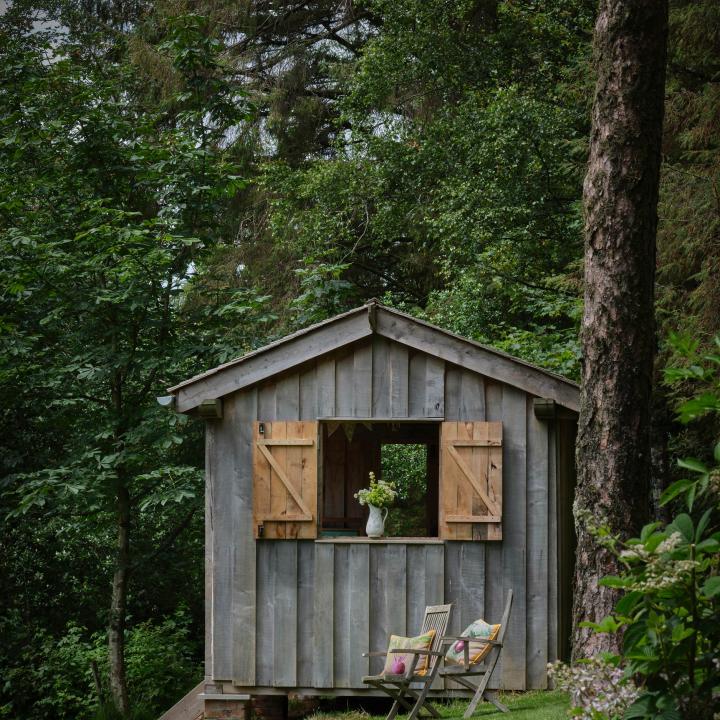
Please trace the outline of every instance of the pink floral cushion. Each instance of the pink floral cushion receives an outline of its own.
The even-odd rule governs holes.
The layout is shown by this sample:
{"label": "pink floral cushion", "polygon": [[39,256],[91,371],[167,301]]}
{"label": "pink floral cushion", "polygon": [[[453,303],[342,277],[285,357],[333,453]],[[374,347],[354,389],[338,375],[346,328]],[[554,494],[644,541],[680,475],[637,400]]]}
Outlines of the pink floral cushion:
{"label": "pink floral cushion", "polygon": [[[486,640],[496,640],[501,627],[500,624],[494,625],[487,624],[483,619],[478,619],[469,625],[461,634],[462,637],[479,638],[476,640],[471,640],[469,644],[469,660],[471,664],[479,662],[489,653],[491,646]],[[445,656],[445,664],[451,664],[460,665],[464,664],[464,645],[465,641],[458,641],[450,646]]]}
{"label": "pink floral cushion", "polygon": [[[413,654],[391,653],[390,651],[396,649],[430,650],[436,631],[432,629],[422,635],[408,638],[403,636],[391,635],[389,647],[383,672],[383,674],[398,674],[394,669],[397,670],[397,665],[393,668],[393,664],[399,662],[403,663],[405,667],[399,674],[405,673],[410,668],[415,657]],[[429,655],[422,655],[418,657],[414,675],[425,675],[428,667]]]}

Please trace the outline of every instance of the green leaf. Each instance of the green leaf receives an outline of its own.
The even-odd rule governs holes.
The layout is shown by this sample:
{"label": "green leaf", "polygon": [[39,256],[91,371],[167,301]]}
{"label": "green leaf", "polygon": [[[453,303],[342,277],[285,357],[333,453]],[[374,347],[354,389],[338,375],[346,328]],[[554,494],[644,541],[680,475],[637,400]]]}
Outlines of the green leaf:
{"label": "green leaf", "polygon": [[644,545],[645,549],[649,552],[654,552],[661,543],[667,538],[667,534],[663,532],[659,532],[654,534],[649,538],[647,540]]}
{"label": "green leaf", "polygon": [[684,458],[677,461],[678,466],[687,469],[700,473],[704,474],[708,472],[708,468],[700,461],[694,458]]}
{"label": "green leaf", "polygon": [[702,537],[702,536],[710,521],[711,516],[712,512],[712,508],[706,509],[706,511],[698,522],[697,527],[695,533],[694,542],[698,543]]}
{"label": "green leaf", "polygon": [[607,616],[602,619],[600,623],[586,622],[582,622],[579,626],[590,628],[599,633],[613,633],[618,631],[625,624],[612,616]]}
{"label": "green leaf", "polygon": [[635,718],[644,718],[652,716],[652,708],[654,704],[654,697],[648,693],[642,695],[625,711],[624,720],[631,720]]}
{"label": "green leaf", "polygon": [[647,626],[644,617],[639,620],[635,620],[626,630],[623,640],[626,651],[633,648],[642,646],[645,641]]}
{"label": "green leaf", "polygon": [[711,553],[716,553],[720,551],[720,542],[713,538],[709,538],[700,542],[696,546],[696,551],[700,552]]}
{"label": "green leaf", "polygon": [[643,594],[637,591],[633,591],[624,595],[617,603],[614,610],[620,615],[627,616],[634,610],[638,602],[643,596]]}
{"label": "green leaf", "polygon": [[720,407],[720,398],[712,393],[703,393],[682,404],[679,409],[678,415],[681,422],[686,424],[693,420],[703,416],[709,412],[717,411]]}
{"label": "green leaf", "polygon": [[705,597],[712,598],[720,594],[720,576],[713,576],[706,580],[702,587],[702,592]]}
{"label": "green leaf", "polygon": [[624,588],[629,586],[633,582],[632,578],[625,578],[617,576],[606,576],[599,581],[599,585],[612,588]]}
{"label": "green leaf", "polygon": [[694,528],[692,520],[688,514],[682,513],[675,518],[668,529],[674,529],[681,533],[684,539],[689,542],[693,542],[694,536]]}
{"label": "green leaf", "polygon": [[692,628],[688,628],[682,625],[676,625],[672,631],[672,639],[673,643],[680,643],[685,639],[691,636],[694,632]]}
{"label": "green leaf", "polygon": [[650,537],[655,530],[660,524],[659,522],[654,522],[647,524],[642,528],[640,536],[640,541],[644,542]]}
{"label": "green leaf", "polygon": [[673,708],[668,708],[663,710],[660,714],[656,715],[656,720],[685,720],[682,715],[677,709]]}
{"label": "green leaf", "polygon": [[663,506],[667,504],[694,485],[694,481],[683,479],[673,483],[660,495],[660,505]]}

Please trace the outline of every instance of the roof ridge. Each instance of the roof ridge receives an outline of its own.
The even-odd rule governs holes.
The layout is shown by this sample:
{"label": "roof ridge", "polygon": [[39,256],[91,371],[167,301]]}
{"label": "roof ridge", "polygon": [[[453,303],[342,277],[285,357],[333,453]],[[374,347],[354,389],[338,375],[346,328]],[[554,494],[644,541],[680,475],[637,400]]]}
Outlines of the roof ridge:
{"label": "roof ridge", "polygon": [[[194,376],[169,388],[168,393],[174,394],[198,383],[213,382],[212,378],[225,371],[249,362],[245,384],[252,384],[314,358],[374,336],[382,336],[410,347],[507,383],[537,395],[549,392],[552,398],[557,391],[571,408],[576,408],[579,402],[574,396],[579,387],[577,383],[561,375],[491,346],[463,336],[397,309],[386,305],[376,298],[371,298],[362,305],[284,336],[252,351]],[[501,364],[494,369],[480,369],[471,357],[473,348],[483,353],[491,365]],[[279,347],[300,340],[285,351],[287,355],[281,362],[273,361],[273,355],[262,357],[266,353],[278,352]],[[193,403],[205,391],[191,390],[185,404]],[[224,390],[220,395],[228,393],[227,381],[219,381]],[[234,381],[230,385],[234,391],[242,385]],[[314,333],[320,333],[317,340],[309,337]]]}

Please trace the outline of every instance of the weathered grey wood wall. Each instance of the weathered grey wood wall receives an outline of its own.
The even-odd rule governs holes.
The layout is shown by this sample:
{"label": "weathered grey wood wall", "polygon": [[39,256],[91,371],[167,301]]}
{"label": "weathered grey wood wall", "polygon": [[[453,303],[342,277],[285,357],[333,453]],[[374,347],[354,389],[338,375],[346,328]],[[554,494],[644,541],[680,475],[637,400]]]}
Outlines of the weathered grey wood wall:
{"label": "weathered grey wood wall", "polygon": [[[480,615],[491,621],[499,619],[507,591],[512,587],[515,597],[502,663],[494,679],[507,689],[543,688],[546,684],[546,663],[555,659],[558,646],[558,592],[556,494],[556,432],[533,416],[532,395],[376,336],[353,345],[351,350],[318,358],[299,369],[225,398],[223,420],[207,423],[208,535],[206,594],[208,601],[207,676],[245,688],[365,689],[359,678],[378,667],[361,658],[362,651],[385,648],[389,633],[416,633],[426,604],[455,603],[450,631],[457,632]],[[307,420],[325,417],[362,418],[444,418],[448,420],[499,420],[503,422],[503,542],[354,543],[322,541],[254,541],[252,529],[252,421]]]}

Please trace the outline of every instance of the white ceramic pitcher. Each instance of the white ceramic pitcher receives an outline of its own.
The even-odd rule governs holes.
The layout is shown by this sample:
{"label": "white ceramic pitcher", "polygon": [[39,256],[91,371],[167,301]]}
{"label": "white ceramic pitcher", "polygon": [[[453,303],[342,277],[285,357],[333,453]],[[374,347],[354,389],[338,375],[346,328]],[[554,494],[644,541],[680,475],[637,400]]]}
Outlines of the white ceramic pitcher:
{"label": "white ceramic pitcher", "polygon": [[[384,530],[384,526],[388,513],[388,508],[380,508],[368,503],[369,511],[369,515],[366,527],[366,533],[369,538],[379,538],[383,536]],[[384,515],[381,513],[384,509]]]}

